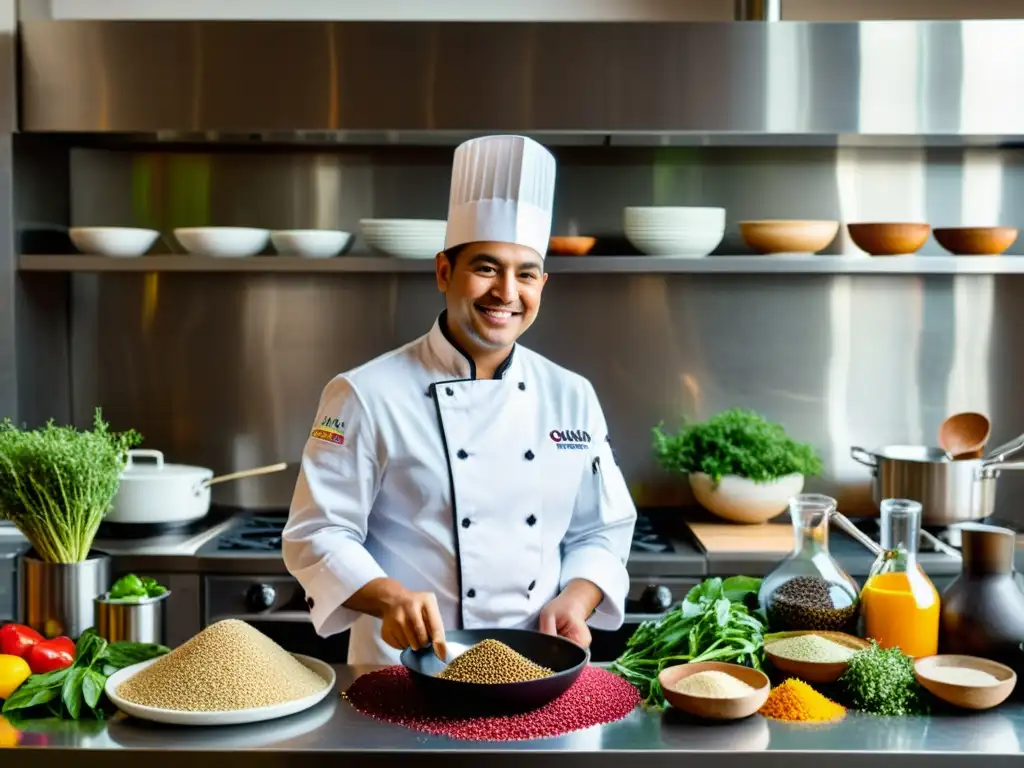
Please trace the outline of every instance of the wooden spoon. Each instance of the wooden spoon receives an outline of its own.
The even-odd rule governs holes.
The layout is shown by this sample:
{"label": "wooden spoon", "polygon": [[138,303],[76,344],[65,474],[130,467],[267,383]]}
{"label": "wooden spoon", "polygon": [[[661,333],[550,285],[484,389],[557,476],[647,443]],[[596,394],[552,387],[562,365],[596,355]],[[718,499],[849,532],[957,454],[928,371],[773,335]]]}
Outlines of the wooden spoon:
{"label": "wooden spoon", "polygon": [[966,412],[953,415],[944,420],[939,429],[939,445],[951,455],[954,460],[980,458],[985,445],[990,435],[991,425],[989,419],[982,414],[973,412]]}

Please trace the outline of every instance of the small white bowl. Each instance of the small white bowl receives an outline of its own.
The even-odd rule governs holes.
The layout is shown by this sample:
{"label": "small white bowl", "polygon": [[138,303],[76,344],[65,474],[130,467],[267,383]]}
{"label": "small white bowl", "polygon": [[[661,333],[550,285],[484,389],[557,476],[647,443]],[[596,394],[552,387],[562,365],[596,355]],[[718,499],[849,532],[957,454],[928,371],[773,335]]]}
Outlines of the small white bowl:
{"label": "small white bowl", "polygon": [[772,519],[786,510],[792,497],[798,495],[803,490],[804,478],[803,474],[791,474],[767,483],[758,483],[743,477],[729,475],[722,477],[717,487],[713,485],[712,477],[703,473],[691,473],[689,477],[689,483],[696,499],[703,507],[715,515],[731,522],[746,524],[760,524]]}
{"label": "small white bowl", "polygon": [[204,227],[200,228],[180,228],[174,230],[174,236],[188,253],[206,255],[215,257],[236,258],[255,255],[265,248],[269,240],[269,231],[265,229],[238,227]]}
{"label": "small white bowl", "polygon": [[295,254],[308,258],[328,258],[333,257],[344,251],[352,240],[352,234],[344,231],[308,229],[300,230],[274,231],[270,233],[270,239],[276,251],[281,254]]}
{"label": "small white bowl", "polygon": [[150,249],[159,236],[159,232],[150,229],[110,227],[76,227],[69,230],[69,237],[78,250],[86,254],[96,254],[119,258],[126,258],[142,256]]}

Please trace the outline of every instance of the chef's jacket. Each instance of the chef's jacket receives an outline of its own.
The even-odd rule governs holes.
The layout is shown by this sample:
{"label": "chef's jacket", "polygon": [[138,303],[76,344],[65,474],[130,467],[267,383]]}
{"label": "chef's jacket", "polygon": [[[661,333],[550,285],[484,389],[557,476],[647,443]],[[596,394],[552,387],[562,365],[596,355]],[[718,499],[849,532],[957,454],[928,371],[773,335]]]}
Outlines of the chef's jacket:
{"label": "chef's jacket", "polygon": [[604,594],[588,624],[609,631],[621,627],[629,583],[625,566],[637,513],[611,449],[605,419],[590,382],[517,344],[493,379],[476,380],[474,364],[449,335],[443,313],[427,335],[333,379],[325,388],[305,450],[282,545],[285,564],[304,589],[314,627],[323,638],[351,629],[349,664],[394,664],[399,654],[380,638],[381,620],[346,609],[342,604],[370,581],[387,575],[411,590],[435,592],[445,628],[537,627],[540,609],[573,579],[587,579]]}

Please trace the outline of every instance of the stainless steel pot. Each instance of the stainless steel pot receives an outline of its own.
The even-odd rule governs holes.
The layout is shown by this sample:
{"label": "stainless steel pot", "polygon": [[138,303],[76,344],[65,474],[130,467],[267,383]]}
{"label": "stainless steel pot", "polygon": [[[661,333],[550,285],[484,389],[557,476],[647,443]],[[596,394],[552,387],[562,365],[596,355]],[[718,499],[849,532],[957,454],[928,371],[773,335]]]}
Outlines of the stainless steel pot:
{"label": "stainless steel pot", "polygon": [[98,633],[110,642],[126,642],[166,644],[166,623],[167,601],[172,593],[168,591],[156,597],[140,599],[136,601],[115,600],[110,598],[108,592],[95,597],[95,625]]}
{"label": "stainless steel pot", "polygon": [[110,558],[103,553],[91,553],[88,559],[78,563],[56,564],[43,561],[31,551],[20,557],[18,577],[18,621],[34,629],[49,638],[66,635],[76,638],[93,624],[94,614],[93,601],[96,596],[107,591],[110,585]]}
{"label": "stainless steel pot", "polygon": [[905,498],[922,503],[922,524],[928,526],[945,526],[988,518],[994,513],[996,497],[996,481],[1001,471],[1024,469],[1024,461],[1006,461],[1008,457],[1024,448],[1024,434],[996,449],[981,459],[953,460],[941,448],[909,445],[884,446],[871,451],[856,446],[850,449],[852,458],[873,470],[873,500],[877,506],[885,498]]}

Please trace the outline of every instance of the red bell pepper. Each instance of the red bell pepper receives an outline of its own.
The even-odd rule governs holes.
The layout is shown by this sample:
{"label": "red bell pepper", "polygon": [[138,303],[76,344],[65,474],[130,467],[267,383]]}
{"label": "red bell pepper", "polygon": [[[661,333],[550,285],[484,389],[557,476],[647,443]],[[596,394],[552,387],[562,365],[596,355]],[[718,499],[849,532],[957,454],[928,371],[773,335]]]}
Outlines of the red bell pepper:
{"label": "red bell pepper", "polygon": [[0,626],[0,654],[12,655],[24,658],[32,647],[44,639],[41,634],[29,627],[22,625],[11,623]]}
{"label": "red bell pepper", "polygon": [[29,650],[25,658],[33,674],[43,674],[69,667],[74,661],[74,645],[69,638],[62,636],[51,640],[44,640],[33,645]]}

